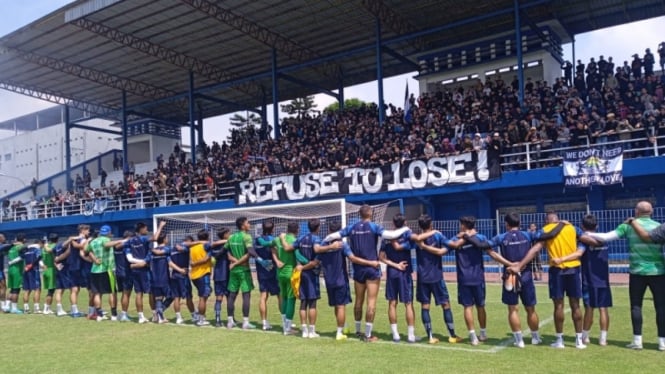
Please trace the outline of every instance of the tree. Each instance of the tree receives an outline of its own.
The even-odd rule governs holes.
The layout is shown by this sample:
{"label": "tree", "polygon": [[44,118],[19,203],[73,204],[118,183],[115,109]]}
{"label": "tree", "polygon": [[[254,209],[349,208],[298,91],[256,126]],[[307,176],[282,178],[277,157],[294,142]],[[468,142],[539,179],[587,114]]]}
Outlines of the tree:
{"label": "tree", "polygon": [[[348,110],[357,109],[367,105],[367,103],[357,98],[352,98],[344,100],[344,106],[345,110]],[[325,108],[326,111],[338,111],[339,109],[339,102],[334,102]]]}
{"label": "tree", "polygon": [[317,105],[314,101],[314,96],[304,96],[306,97],[297,98],[293,100],[288,104],[280,105],[282,112],[292,115],[296,114],[300,117],[310,112],[314,111]]}
{"label": "tree", "polygon": [[230,119],[230,124],[236,127],[242,128],[252,126],[250,127],[261,126],[261,118],[254,113],[247,113],[247,116],[242,116],[241,114],[235,113]]}

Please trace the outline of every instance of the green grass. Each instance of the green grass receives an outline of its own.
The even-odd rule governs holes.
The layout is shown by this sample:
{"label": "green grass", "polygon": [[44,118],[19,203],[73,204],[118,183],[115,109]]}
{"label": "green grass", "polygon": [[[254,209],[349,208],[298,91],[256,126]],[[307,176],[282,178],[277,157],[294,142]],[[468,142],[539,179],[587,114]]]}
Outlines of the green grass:
{"label": "green grass", "polygon": [[[540,330],[545,340],[542,346],[529,345],[523,350],[511,347],[505,307],[500,302],[500,285],[487,284],[487,304],[489,341],[477,347],[465,343],[453,345],[442,341],[439,345],[391,343],[387,316],[387,303],[380,297],[374,329],[383,342],[371,344],[362,343],[355,339],[339,342],[334,341],[334,318],[324,293],[320,303],[317,329],[323,336],[319,339],[304,339],[295,336],[285,337],[276,332],[246,331],[187,326],[105,322],[99,323],[82,319],[36,315],[0,315],[2,371],[8,373],[56,373],[138,372],[147,373],[204,372],[339,372],[343,373],[438,372],[443,371],[489,373],[511,371],[541,373],[573,371],[586,373],[605,372],[662,372],[664,353],[658,351],[653,307],[649,297],[644,304],[644,351],[634,351],[624,348],[632,336],[629,317],[628,292],[626,287],[615,287],[608,347],[597,346],[598,327],[596,322],[592,330],[592,344],[584,351],[574,349],[570,313],[566,315],[565,329],[566,349],[557,351],[549,347],[555,331],[550,316],[552,309],[545,285],[538,285],[539,305],[537,309],[544,324]],[[445,329],[440,308],[431,312],[435,331],[443,338]],[[453,307],[458,335],[467,337],[461,309],[456,303]],[[269,304],[271,324],[278,325],[280,320],[275,299]],[[254,293],[251,320],[258,321],[258,294]],[[420,320],[419,305],[416,303],[417,335],[425,335]],[[402,307],[400,307],[400,333],[406,333]],[[352,307],[347,308],[347,323],[353,328]],[[79,303],[80,310],[85,311],[86,295],[82,294]],[[456,294],[456,284],[448,284],[452,296]],[[236,308],[237,316],[240,311],[239,299]],[[212,307],[210,303],[208,315],[210,320]],[[173,317],[172,309],[167,316]]]}

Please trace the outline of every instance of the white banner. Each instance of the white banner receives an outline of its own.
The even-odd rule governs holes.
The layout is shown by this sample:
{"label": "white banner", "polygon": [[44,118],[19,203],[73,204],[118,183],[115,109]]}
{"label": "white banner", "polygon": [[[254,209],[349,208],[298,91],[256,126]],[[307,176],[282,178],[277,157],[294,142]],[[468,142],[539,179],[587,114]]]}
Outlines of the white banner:
{"label": "white banner", "polygon": [[622,146],[614,146],[610,148],[595,147],[565,152],[563,166],[565,187],[587,187],[591,185],[608,185],[622,183],[623,179],[622,171],[623,161]]}

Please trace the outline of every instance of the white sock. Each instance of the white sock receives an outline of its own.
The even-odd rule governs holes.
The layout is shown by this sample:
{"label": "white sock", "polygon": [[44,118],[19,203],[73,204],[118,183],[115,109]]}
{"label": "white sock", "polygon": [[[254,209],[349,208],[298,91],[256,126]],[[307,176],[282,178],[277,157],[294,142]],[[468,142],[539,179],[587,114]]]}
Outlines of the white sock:
{"label": "white sock", "polygon": [[587,330],[582,330],[582,331],[581,335],[583,339],[587,339],[589,336],[589,331]]}
{"label": "white sock", "polygon": [[360,333],[361,329],[361,321],[355,321],[355,325],[356,333]]}
{"label": "white sock", "polygon": [[563,340],[563,333],[557,333],[555,334],[557,342],[562,342]]}
{"label": "white sock", "polygon": [[138,312],[138,318],[140,319],[144,319],[145,317],[144,318],[144,313],[142,312]]}
{"label": "white sock", "polygon": [[284,326],[286,322],[286,318],[285,314],[282,314],[281,317],[282,322],[282,326]]}
{"label": "white sock", "polygon": [[231,316],[229,316],[227,320],[229,321],[227,322],[233,324],[234,322],[234,318]]}
{"label": "white sock", "polygon": [[538,331],[533,331],[532,330],[531,335],[533,339],[537,339],[540,340],[540,336]]}
{"label": "white sock", "polygon": [[284,331],[290,331],[292,327],[292,320],[286,319],[285,318]]}
{"label": "white sock", "polygon": [[638,345],[642,345],[642,335],[634,335],[633,342],[634,344]]}
{"label": "white sock", "polygon": [[95,312],[95,308],[91,306],[89,306],[88,309],[88,314],[94,314]]}
{"label": "white sock", "polygon": [[46,312],[50,311],[50,306],[46,304],[44,304],[44,309],[42,309]]}
{"label": "white sock", "polygon": [[30,310],[29,305],[28,303],[24,303],[23,308],[25,312],[28,312]]}
{"label": "white sock", "polygon": [[264,327],[268,325],[268,324],[267,320],[263,319],[265,320],[262,320],[262,324]]}
{"label": "white sock", "polygon": [[315,333],[316,329],[315,330],[315,325],[310,325],[309,328],[309,332],[311,333]]}
{"label": "white sock", "polygon": [[243,324],[249,324],[249,318],[247,317],[243,317]]}
{"label": "white sock", "polygon": [[39,303],[34,303],[34,305],[33,306],[35,311],[39,311],[40,310],[40,306]]}
{"label": "white sock", "polygon": [[[182,319],[181,313],[179,312],[176,313],[176,318],[178,319]],[[126,312],[122,312],[125,314],[126,314]]]}
{"label": "white sock", "polygon": [[607,330],[601,330],[600,333],[600,340],[602,341],[606,341],[607,339]]}
{"label": "white sock", "polygon": [[407,334],[409,339],[411,339],[415,338],[415,327],[413,326],[407,326]]}
{"label": "white sock", "polygon": [[337,335],[343,335],[343,329],[345,328],[341,327],[337,327]]}
{"label": "white sock", "polygon": [[61,313],[63,311],[62,304],[57,304],[56,307],[58,313]]}
{"label": "white sock", "polygon": [[13,303],[13,302],[9,305],[11,305],[11,310],[15,310],[14,311],[18,309],[17,304],[18,303]]}
{"label": "white sock", "polygon": [[121,315],[122,317],[126,317],[128,316],[127,311],[123,311],[125,310],[121,311]]}
{"label": "white sock", "polygon": [[476,336],[475,330],[469,330],[469,334],[472,339],[477,337]]}
{"label": "white sock", "polygon": [[71,306],[71,310],[72,314],[78,314],[79,312],[78,308],[76,304],[75,304]]}
{"label": "white sock", "polygon": [[664,344],[665,346],[665,337],[659,337],[659,345],[663,346]]}
{"label": "white sock", "polygon": [[397,324],[390,324],[390,328],[393,335],[393,338],[399,338],[399,336]]}
{"label": "white sock", "polygon": [[306,324],[301,324],[301,332],[306,333],[308,332],[308,328]]}
{"label": "white sock", "polygon": [[373,323],[366,323],[365,332],[366,337],[370,338],[372,334],[373,324]]}
{"label": "white sock", "polygon": [[518,332],[513,332],[513,337],[514,335],[515,342],[519,342],[523,341],[523,336],[521,331],[516,331]]}
{"label": "white sock", "polygon": [[486,336],[486,330],[485,328],[481,328],[480,331],[480,335],[482,336]]}

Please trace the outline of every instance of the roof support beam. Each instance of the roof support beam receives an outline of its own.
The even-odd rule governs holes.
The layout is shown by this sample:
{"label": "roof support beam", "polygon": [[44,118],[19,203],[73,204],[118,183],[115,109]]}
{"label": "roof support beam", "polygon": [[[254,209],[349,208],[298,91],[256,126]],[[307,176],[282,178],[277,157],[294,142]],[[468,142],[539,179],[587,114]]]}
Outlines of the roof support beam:
{"label": "roof support beam", "polygon": [[[182,68],[214,81],[221,82],[239,78],[236,74],[224,70],[212,64],[206,62],[195,57],[184,54],[177,51],[152,42],[146,39],[142,39],[135,36],[107,26],[81,17],[72,23],[74,25],[125,46],[154,57],[178,67]],[[232,87],[252,97],[259,97],[261,92],[259,87],[255,84],[248,82]]]}
{"label": "roof support beam", "polygon": [[175,92],[162,88],[131,79],[114,75],[65,61],[46,56],[39,55],[31,52],[27,52],[14,48],[10,48],[10,52],[15,54],[24,61],[58,71],[96,83],[128,92],[140,96],[151,98],[159,98],[171,96],[175,94]]}
{"label": "roof support beam", "polygon": [[213,102],[239,110],[243,111],[247,111],[256,113],[260,115],[262,114],[261,110],[254,108],[250,108],[243,105],[231,101],[210,96],[203,94],[195,94],[196,97],[209,101]]}
{"label": "roof support beam", "polygon": [[[401,35],[416,31],[418,29],[400,14],[381,0],[362,0],[361,3],[366,10],[380,20],[382,25],[383,25],[399,35]],[[423,50],[425,43],[421,38],[418,38],[415,43],[419,50]]]}
{"label": "roof support beam", "polygon": [[[210,1],[206,0],[180,0],[184,3],[195,9],[200,11],[217,20],[249,36],[293,60],[300,62],[307,61],[319,57],[318,53],[294,40],[290,39],[275,32],[227,9],[225,9]],[[321,70],[326,76],[337,77],[339,68],[334,63],[326,62],[321,66]]]}
{"label": "roof support beam", "polygon": [[75,124],[71,123],[69,127],[72,128],[77,128],[90,131],[93,131],[105,133],[116,135],[122,135],[122,131],[116,131],[108,129],[94,127],[85,125]]}
{"label": "roof support beam", "polygon": [[412,67],[417,71],[420,67],[417,63],[409,59],[393,49],[389,47],[383,45],[382,50],[383,52],[399,61]]}
{"label": "roof support beam", "polygon": [[300,79],[283,73],[279,73],[278,76],[279,78],[299,85],[305,87],[313,88],[320,91],[325,94],[337,99],[339,98],[338,94],[337,94],[332,91]]}

